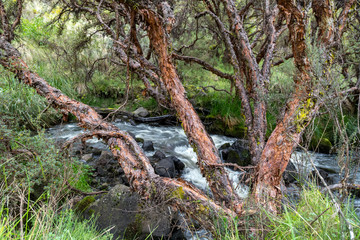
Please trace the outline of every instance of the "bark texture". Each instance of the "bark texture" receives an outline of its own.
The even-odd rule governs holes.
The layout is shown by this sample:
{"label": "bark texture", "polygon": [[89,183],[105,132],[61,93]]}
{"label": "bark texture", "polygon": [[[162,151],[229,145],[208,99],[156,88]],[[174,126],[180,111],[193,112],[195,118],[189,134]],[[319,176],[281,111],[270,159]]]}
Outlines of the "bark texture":
{"label": "bark texture", "polygon": [[[191,103],[187,100],[185,90],[177,74],[176,69],[172,61],[172,56],[168,53],[169,45],[167,34],[170,29],[171,22],[174,21],[171,16],[168,16],[166,29],[163,27],[164,23],[160,19],[155,12],[149,9],[142,9],[140,12],[149,26],[148,34],[152,45],[159,59],[159,65],[164,83],[170,96],[172,104],[176,111],[181,122],[190,144],[197,154],[199,166],[201,171],[207,180],[216,200],[224,202],[226,206],[231,207],[240,214],[242,205],[239,198],[235,192],[224,168],[220,166],[221,162],[218,151],[209,135],[207,133],[203,124],[194,109]],[[165,16],[169,7],[164,1],[162,6],[163,16]]]}
{"label": "bark texture", "polygon": [[224,216],[237,216],[234,211],[213,201],[192,185],[182,180],[163,178],[155,174],[150,162],[134,139],[126,132],[122,131],[110,123],[103,121],[101,117],[92,108],[87,105],[69,98],[59,90],[50,86],[46,81],[30,70],[21,58],[19,52],[1,36],[0,41],[0,64],[6,69],[16,74],[16,76],[21,82],[34,88],[38,94],[46,98],[53,107],[67,113],[71,113],[76,117],[79,122],[80,126],[90,131],[85,137],[96,136],[104,140],[109,146],[112,152],[124,171],[133,190],[137,192],[144,198],[171,205],[194,218],[210,230],[213,230],[208,217],[224,214]]}
{"label": "bark texture", "polygon": [[297,71],[294,77],[294,81],[296,85],[294,93],[288,102],[285,113],[281,121],[279,122],[269,138],[261,155],[261,160],[258,166],[257,173],[257,178],[254,191],[255,199],[266,206],[270,212],[277,213],[279,209],[281,196],[280,182],[282,175],[289,161],[294,148],[300,141],[301,134],[305,128],[309,123],[311,119],[311,114],[315,107],[315,103],[311,95],[311,69],[309,61],[307,57],[306,50],[305,34],[306,18],[305,13],[300,10],[296,5],[289,1],[278,0],[279,9],[286,18],[289,31],[289,37],[292,45],[292,49],[294,56],[294,60]]}

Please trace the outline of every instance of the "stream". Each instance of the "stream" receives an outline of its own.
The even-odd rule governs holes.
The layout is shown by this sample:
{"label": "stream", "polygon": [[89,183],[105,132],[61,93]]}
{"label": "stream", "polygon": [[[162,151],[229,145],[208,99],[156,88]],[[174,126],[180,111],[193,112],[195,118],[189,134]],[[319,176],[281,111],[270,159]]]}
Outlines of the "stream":
{"label": "stream", "polygon": [[[146,156],[152,156],[156,150],[160,150],[168,156],[176,156],[186,165],[181,177],[186,180],[189,181],[199,188],[208,192],[208,186],[206,180],[202,175],[196,163],[197,159],[196,155],[192,148],[188,143],[187,138],[182,128],[175,126],[154,126],[143,124],[134,125],[117,119],[114,123],[119,129],[133,133],[138,138],[153,142],[155,151],[146,151]],[[295,166],[299,173],[305,176],[309,174],[313,169],[309,160],[310,157],[317,167],[326,171],[331,179],[333,183],[337,183],[341,180],[340,169],[337,162],[336,155],[325,154],[310,152],[306,153],[299,151],[295,151],[291,157],[291,161]],[[85,131],[82,128],[78,127],[76,123],[62,124],[49,129],[47,132],[49,138],[67,140]],[[243,172],[227,170],[237,192],[242,198],[246,198],[249,191],[248,187],[238,182]],[[232,143],[237,139],[219,135],[211,135],[211,136],[217,148],[226,143]],[[96,138],[94,138],[86,141],[90,144],[102,149],[108,149],[106,145]],[[360,175],[353,172],[350,176],[354,183],[360,184]],[[356,198],[353,203],[359,213],[360,211],[360,199]]]}

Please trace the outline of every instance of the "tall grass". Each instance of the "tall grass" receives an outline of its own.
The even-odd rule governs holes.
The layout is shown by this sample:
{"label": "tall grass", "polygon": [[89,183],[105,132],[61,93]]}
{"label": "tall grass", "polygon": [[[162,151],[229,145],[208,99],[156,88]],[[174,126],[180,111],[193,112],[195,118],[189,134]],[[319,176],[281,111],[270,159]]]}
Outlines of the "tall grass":
{"label": "tall grass", "polygon": [[47,139],[42,131],[35,135],[26,130],[13,129],[7,120],[2,114],[0,120],[0,239],[98,239],[112,239],[111,235],[106,233],[101,234],[96,231],[92,220],[80,221],[73,211],[68,209],[71,205],[67,198],[71,197],[68,185],[83,191],[91,190],[89,183],[89,169],[75,159],[69,158],[62,154],[49,139]]}
{"label": "tall grass", "polygon": [[[282,205],[282,214],[275,216],[269,213],[260,206],[256,207],[256,204],[249,198],[244,208],[244,213],[242,217],[229,220],[220,216],[212,222],[216,230],[215,234],[217,239],[235,240],[244,239],[282,239],[286,240],[301,239],[305,240],[312,239],[322,239],[326,240],[345,239],[350,239],[349,231],[347,226],[337,211],[333,203],[328,196],[320,191],[317,186],[310,184],[301,191],[299,201],[295,204],[289,204],[285,202]],[[356,239],[360,239],[360,221],[351,202],[352,202],[350,197],[341,207],[348,222],[352,225]]]}
{"label": "tall grass", "polygon": [[58,121],[59,121],[59,116],[55,110],[47,108],[48,104],[45,99],[36,94],[35,90],[28,87],[19,82],[14,76],[13,74],[9,73],[0,66],[0,112],[2,116],[6,116],[9,121],[13,120],[12,122],[17,124],[21,128],[39,129],[42,126],[48,126]]}
{"label": "tall grass", "polygon": [[[99,239],[103,240],[112,239],[112,235],[107,232],[97,232],[94,223],[94,219],[82,220],[70,209],[61,209],[58,205],[60,195],[52,193],[46,201],[33,202],[27,198],[19,202],[24,207],[18,206],[19,209],[17,214],[12,214],[8,209],[9,202],[8,195],[0,194],[0,239],[18,239],[51,240],[74,239],[78,240]],[[25,198],[18,186],[12,185],[11,188],[16,190],[18,198]],[[8,189],[1,188],[1,193],[7,192]]]}
{"label": "tall grass", "polygon": [[[301,194],[301,198],[299,202],[296,206],[287,205],[283,205],[283,212],[280,216],[274,217],[270,217],[271,225],[271,230],[267,237],[269,239],[340,239],[349,239],[350,235],[346,225],[339,215],[334,205],[328,196],[320,192],[319,188],[312,186],[309,188],[304,188]],[[342,209],[346,218],[353,227],[356,239],[360,239],[360,221],[353,208],[350,200],[342,205]]]}

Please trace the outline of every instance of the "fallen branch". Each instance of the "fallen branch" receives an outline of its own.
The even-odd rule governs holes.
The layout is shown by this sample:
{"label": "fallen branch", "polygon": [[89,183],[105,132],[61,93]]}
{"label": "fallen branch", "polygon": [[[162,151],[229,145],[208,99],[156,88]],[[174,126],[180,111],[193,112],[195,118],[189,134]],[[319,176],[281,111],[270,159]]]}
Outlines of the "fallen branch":
{"label": "fallen branch", "polygon": [[204,91],[208,88],[212,88],[213,90],[218,91],[226,92],[227,94],[232,95],[230,92],[224,89],[218,89],[214,86],[203,86],[205,87],[201,87]]}
{"label": "fallen branch", "polygon": [[324,192],[328,189],[332,190],[349,189],[353,189],[360,190],[360,184],[353,184],[349,183],[343,184],[340,183],[338,184],[331,185],[326,188],[324,188],[320,191],[323,192]]}
{"label": "fallen branch", "polygon": [[234,79],[233,75],[226,73],[223,72],[215,68],[206,62],[202,60],[195,57],[188,56],[184,56],[173,53],[172,56],[174,59],[179,60],[185,61],[187,63],[192,62],[196,63],[200,65],[205,69],[222,78],[232,80]]}

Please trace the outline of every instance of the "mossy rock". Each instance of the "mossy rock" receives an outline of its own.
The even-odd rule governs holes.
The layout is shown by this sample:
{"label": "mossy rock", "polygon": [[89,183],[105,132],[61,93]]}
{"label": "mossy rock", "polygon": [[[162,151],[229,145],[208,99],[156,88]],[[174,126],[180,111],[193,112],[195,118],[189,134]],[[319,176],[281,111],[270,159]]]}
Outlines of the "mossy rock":
{"label": "mossy rock", "polygon": [[240,166],[247,166],[251,164],[251,160],[249,155],[248,152],[244,151],[242,151],[240,152],[232,149],[228,151],[228,153],[226,161],[228,163],[234,163]]}
{"label": "mossy rock", "polygon": [[76,212],[84,212],[92,203],[96,201],[96,199],[92,196],[87,196],[81,200],[76,204],[74,208]]}
{"label": "mossy rock", "polygon": [[111,189],[108,194],[106,194],[91,204],[82,215],[88,219],[93,213],[96,217],[96,225],[99,230],[107,230],[111,228],[109,231],[115,238],[120,237],[120,239],[145,239],[152,231],[152,236],[156,239],[167,239],[171,233],[171,224],[173,216],[168,213],[168,208],[165,206],[145,206],[140,197],[137,193],[131,191],[129,187],[119,184]]}
{"label": "mossy rock", "polygon": [[314,137],[313,137],[311,141],[309,146],[309,150],[318,152],[323,153],[329,154],[331,151],[333,147],[333,146],[329,139],[325,138],[321,138],[320,141],[318,138]]}

